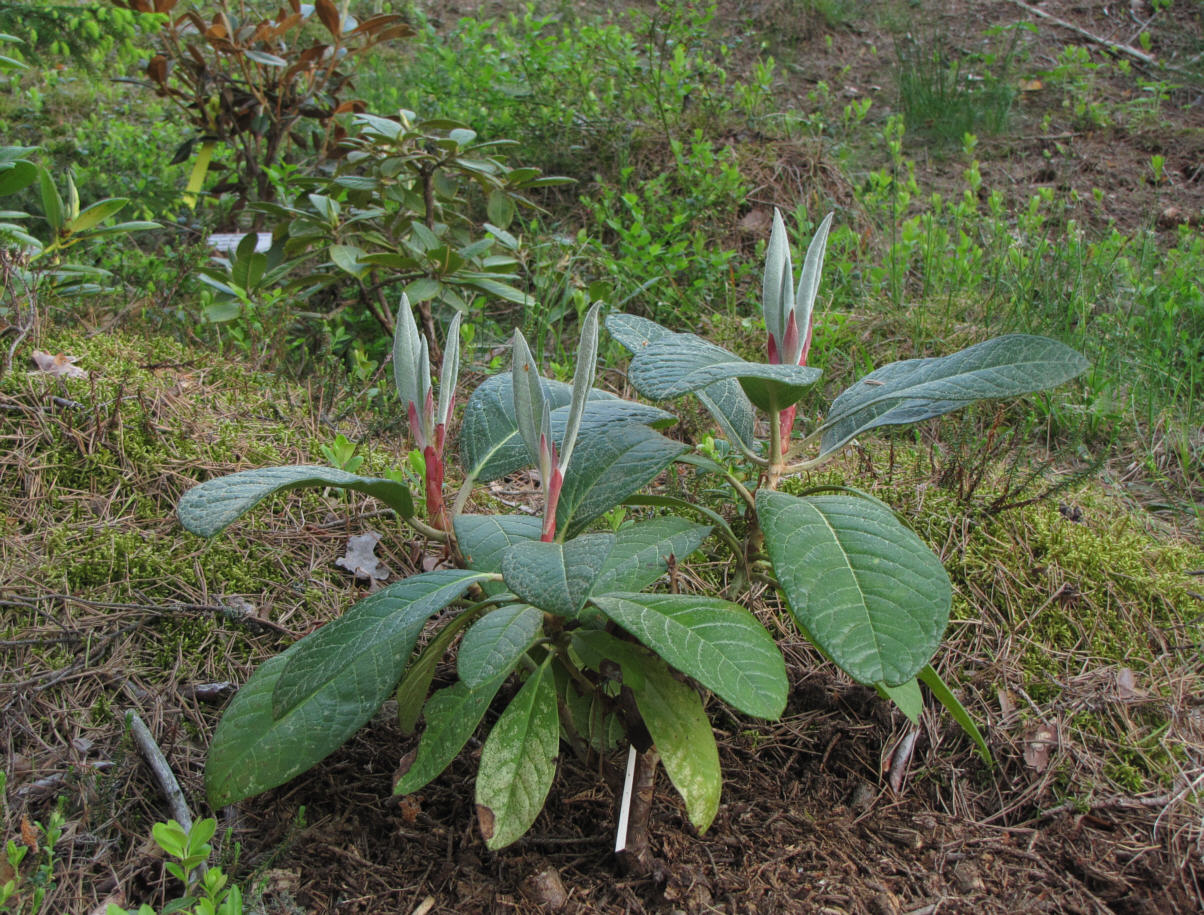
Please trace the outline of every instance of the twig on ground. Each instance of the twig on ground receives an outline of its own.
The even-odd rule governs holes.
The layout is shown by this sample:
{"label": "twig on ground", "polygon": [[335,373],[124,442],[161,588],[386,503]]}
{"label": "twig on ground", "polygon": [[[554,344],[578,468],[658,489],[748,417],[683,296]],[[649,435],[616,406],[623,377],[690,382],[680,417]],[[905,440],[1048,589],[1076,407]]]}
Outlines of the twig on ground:
{"label": "twig on ground", "polygon": [[1009,0],[1015,5],[1029,13],[1044,19],[1059,27],[1073,32],[1116,53],[1127,55],[1144,64],[1154,67],[1158,63],[1153,56],[1130,46],[1114,42],[1096,35],[1076,25],[1030,5],[1022,0]]}
{"label": "twig on ground", "polygon": [[145,758],[166,798],[172,817],[187,831],[191,831],[193,823],[183,792],[165,757],[145,723],[135,710],[129,709],[126,714],[127,722],[135,742]]}
{"label": "twig on ground", "polygon": [[1086,805],[1086,811],[1081,801],[1072,800],[1041,811],[1027,822],[1034,822],[1064,813],[1077,813],[1094,812],[1111,809],[1144,809],[1164,807],[1174,799],[1170,793],[1151,797],[1139,797],[1117,796],[1101,798]]}

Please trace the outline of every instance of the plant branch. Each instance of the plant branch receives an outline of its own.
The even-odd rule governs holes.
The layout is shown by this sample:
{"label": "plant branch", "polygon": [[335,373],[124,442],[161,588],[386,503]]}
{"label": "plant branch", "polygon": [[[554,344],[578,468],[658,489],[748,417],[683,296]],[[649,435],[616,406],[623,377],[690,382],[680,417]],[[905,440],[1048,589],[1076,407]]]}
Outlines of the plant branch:
{"label": "plant branch", "polygon": [[476,475],[470,475],[466,477],[461,486],[454,501],[450,515],[450,520],[454,523],[455,518],[459,517],[463,512],[467,502],[476,483]]}
{"label": "plant branch", "polygon": [[415,516],[405,520],[416,531],[431,540],[446,544],[450,538],[448,532],[440,530],[422,521]]}
{"label": "plant branch", "polygon": [[776,489],[781,476],[785,469],[781,423],[781,410],[774,408],[769,415],[770,439],[770,451],[769,462],[766,472],[766,485],[771,491]]}
{"label": "plant branch", "polygon": [[[186,832],[191,832],[193,825],[192,817],[182,790],[164,755],[144,721],[134,709],[128,709],[126,715],[126,720],[135,743],[141,751],[165,796],[172,816]],[[197,878],[203,877],[207,869],[206,863],[201,862],[194,873]]]}
{"label": "plant branch", "polygon": [[1128,56],[1146,65],[1154,66],[1158,63],[1153,56],[1131,46],[1117,43],[1096,35],[1072,23],[1066,21],[1020,0],[1010,0],[1014,5],[1031,14],[1044,19],[1059,27],[1072,32],[1114,52]]}

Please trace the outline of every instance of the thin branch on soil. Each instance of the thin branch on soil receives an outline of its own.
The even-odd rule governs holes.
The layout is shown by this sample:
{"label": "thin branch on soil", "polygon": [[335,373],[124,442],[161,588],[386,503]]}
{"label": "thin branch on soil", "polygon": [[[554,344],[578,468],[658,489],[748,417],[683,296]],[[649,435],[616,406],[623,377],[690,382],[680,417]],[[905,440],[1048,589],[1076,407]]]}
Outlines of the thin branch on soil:
{"label": "thin branch on soil", "polygon": [[1090,813],[1112,809],[1144,809],[1164,807],[1174,800],[1174,796],[1167,794],[1150,797],[1142,797],[1114,796],[1097,799],[1084,806],[1080,800],[1072,800],[1041,811],[1027,822],[1032,823],[1064,813]]}
{"label": "thin branch on soil", "polygon": [[1029,13],[1044,19],[1062,28],[1073,32],[1114,52],[1129,56],[1149,66],[1156,66],[1157,62],[1154,57],[1138,49],[1122,44],[1117,43],[1093,34],[1080,27],[1030,5],[1022,0],[1009,0],[1015,5]]}
{"label": "thin branch on soil", "polygon": [[128,709],[126,716],[132,737],[145,758],[166,798],[172,817],[187,831],[191,831],[193,823],[183,792],[165,757],[145,723],[135,710]]}

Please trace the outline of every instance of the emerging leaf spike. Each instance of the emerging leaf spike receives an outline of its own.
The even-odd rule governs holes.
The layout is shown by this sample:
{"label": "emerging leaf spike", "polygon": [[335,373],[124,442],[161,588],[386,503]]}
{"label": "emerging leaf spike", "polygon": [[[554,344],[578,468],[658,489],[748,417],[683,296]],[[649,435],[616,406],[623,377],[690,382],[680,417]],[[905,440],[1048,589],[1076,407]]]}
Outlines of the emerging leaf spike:
{"label": "emerging leaf spike", "polygon": [[460,334],[461,316],[458,312],[453,318],[449,326],[444,350],[439,393],[439,407],[435,421],[443,427],[449,422],[454,405],[455,392],[458,381],[460,352]]}
{"label": "emerging leaf spike", "polygon": [[591,308],[583,322],[579,343],[570,410],[565,432],[562,442],[562,456],[557,465],[562,475],[566,472],[580,427],[586,404],[595,377],[599,324],[599,313],[602,303],[597,301]]}
{"label": "emerging leaf spike", "polygon": [[799,335],[799,328],[795,312],[791,312],[788,318],[781,356],[782,361],[786,364],[801,364],[802,345]]}
{"label": "emerging leaf spike", "polygon": [[541,538],[542,542],[551,542],[555,539],[556,529],[556,515],[560,493],[563,487],[564,478],[558,466],[553,471],[547,487],[547,498]]}
{"label": "emerging leaf spike", "polygon": [[798,363],[801,366],[805,366],[807,361],[812,340],[814,324],[813,315],[807,329]]}
{"label": "emerging leaf spike", "polygon": [[420,419],[415,401],[410,400],[407,405],[407,418],[410,431],[415,443],[418,448],[425,448],[426,442],[423,433],[423,425]]}
{"label": "emerging leaf spike", "polygon": [[763,279],[763,310],[767,332],[778,341],[782,341],[787,316],[794,308],[792,267],[786,230],[780,212],[775,208],[771,234],[766,253],[766,260]]}
{"label": "emerging leaf spike", "polygon": [[776,341],[773,334],[767,334],[767,348],[768,362],[773,365],[780,364],[781,360]]}
{"label": "emerging leaf spike", "polygon": [[428,386],[425,393],[423,408],[423,427],[424,445],[433,443],[435,439],[435,418],[434,413],[435,407],[434,403],[433,390]]}
{"label": "emerging leaf spike", "polygon": [[516,329],[512,349],[512,386],[515,415],[519,431],[527,447],[530,458],[537,463],[540,459],[540,432],[545,400],[542,382],[534,368],[535,362],[526,340],[520,331]]}
{"label": "emerging leaf spike", "polygon": [[[422,392],[425,386],[418,381],[421,376],[420,364],[422,351],[420,343],[420,336],[407,295],[403,293],[395,322],[393,346],[393,368],[395,385],[402,404],[419,403]],[[429,370],[427,374],[429,385]]]}
{"label": "emerging leaf spike", "polygon": [[827,241],[834,214],[829,212],[824,218],[809,245],[799,282],[797,294],[793,306],[799,328],[810,329],[812,321],[812,312],[821,277]]}

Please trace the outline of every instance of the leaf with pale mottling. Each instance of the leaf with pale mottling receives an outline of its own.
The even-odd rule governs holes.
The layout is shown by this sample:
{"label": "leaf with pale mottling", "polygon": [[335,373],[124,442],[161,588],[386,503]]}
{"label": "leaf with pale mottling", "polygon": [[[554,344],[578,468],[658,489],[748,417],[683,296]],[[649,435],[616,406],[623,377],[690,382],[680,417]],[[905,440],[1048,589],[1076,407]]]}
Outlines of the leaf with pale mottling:
{"label": "leaf with pale mottling", "polygon": [[522,836],[530,827],[542,809],[555,774],[559,743],[559,722],[554,681],[550,657],[532,674],[498,719],[482,748],[476,785],[476,801],[479,824],[488,849],[495,850],[507,846]]}
{"label": "leaf with pale mottling", "polygon": [[616,538],[613,534],[597,533],[583,535],[565,543],[549,542],[519,542],[509,549],[503,558],[502,572],[506,586],[523,600],[547,612],[574,619],[584,604],[609,555]]}
{"label": "leaf with pale mottling", "polygon": [[409,767],[394,786],[394,794],[409,794],[422,788],[445,770],[460,752],[476,730],[505,678],[501,677],[470,690],[462,681],[435,692],[426,703],[423,712],[425,726],[414,758]]}
{"label": "leaf with pale mottling", "polygon": [[1089,365],[1082,355],[1060,342],[1040,336],[1013,334],[992,339],[943,357],[904,360],[880,367],[841,393],[833,403],[823,426],[821,453],[831,453],[862,432],[880,426],[915,422],[950,412],[977,400],[1012,397],[1056,386],[1082,373]]}
{"label": "leaf with pale mottling", "polygon": [[573,634],[573,647],[592,670],[600,670],[604,659],[620,665],[624,685],[631,689],[641,716],[660,755],[668,775],[684,801],[689,819],[700,832],[705,832],[717,812],[722,786],[721,770],[714,735],[697,691],[674,676],[664,662],[641,647],[618,639],[606,632],[598,630],[582,630]]}
{"label": "leaf with pale mottling", "polygon": [[542,634],[543,613],[533,607],[521,604],[508,604],[483,615],[464,635],[457,654],[457,671],[462,682],[471,689],[479,687],[484,683],[508,674]]}

